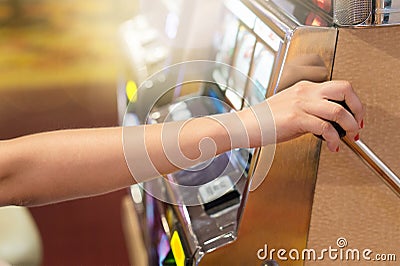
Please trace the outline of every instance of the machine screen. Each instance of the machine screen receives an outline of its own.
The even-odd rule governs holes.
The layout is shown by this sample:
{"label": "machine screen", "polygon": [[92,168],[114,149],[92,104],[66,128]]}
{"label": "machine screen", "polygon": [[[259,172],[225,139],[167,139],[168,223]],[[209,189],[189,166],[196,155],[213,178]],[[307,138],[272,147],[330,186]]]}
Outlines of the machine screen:
{"label": "machine screen", "polygon": [[[231,13],[227,13],[223,23],[221,34],[217,36],[215,44],[218,51],[216,57],[216,61],[223,63],[227,65],[231,65],[234,57],[235,48],[236,44],[236,40],[239,28],[239,22],[235,16]],[[219,67],[213,71],[213,76],[215,81],[220,84],[226,85],[228,81],[229,75],[229,68],[225,67]],[[221,90],[225,90],[225,86],[220,86]]]}
{"label": "machine screen", "polygon": [[244,95],[247,78],[246,78],[249,72],[250,66],[251,61],[256,40],[255,35],[251,33],[242,25],[238,34],[238,38],[235,58],[234,59],[233,65],[238,71],[233,71],[229,78],[229,87],[235,91],[229,91],[226,95],[236,109],[241,109],[241,100]]}
{"label": "machine screen", "polygon": [[[231,64],[235,47],[237,33],[239,28],[239,22],[233,15],[229,14],[225,17],[224,24],[222,31],[224,33],[221,42],[216,45],[219,45],[219,50],[216,56],[216,60],[223,63],[227,64]],[[224,73],[224,77],[226,78],[228,77],[228,73]]]}
{"label": "machine screen", "polygon": [[260,102],[264,100],[266,94],[273,68],[276,55],[274,51],[259,42],[256,46],[254,56],[253,62],[254,64],[253,73],[251,77],[255,84],[255,88],[249,89],[246,97],[252,106],[253,105]]}

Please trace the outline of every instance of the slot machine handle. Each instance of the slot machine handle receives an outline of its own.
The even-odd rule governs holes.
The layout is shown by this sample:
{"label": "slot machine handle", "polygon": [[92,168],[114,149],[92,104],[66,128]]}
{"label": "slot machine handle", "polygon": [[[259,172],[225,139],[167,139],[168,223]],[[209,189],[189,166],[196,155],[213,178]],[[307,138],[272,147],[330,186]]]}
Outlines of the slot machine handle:
{"label": "slot machine handle", "polygon": [[400,198],[400,179],[381,159],[364,143],[360,140],[354,142],[349,140],[346,136],[341,140],[360,158],[361,158],[364,163],[371,168],[394,193]]}
{"label": "slot machine handle", "polygon": [[[339,136],[344,143],[368,166],[377,174],[390,189],[400,198],[400,178],[361,140],[355,141],[350,141],[346,136],[346,132],[337,122],[330,121],[330,122],[338,132]],[[344,101],[339,101],[329,100],[343,106],[347,110],[352,113],[350,109]],[[316,136],[322,139],[322,136]]]}
{"label": "slot machine handle", "polygon": [[[337,123],[333,121],[329,121],[338,133],[339,136],[342,140],[346,135],[346,131]],[[330,101],[341,105],[348,111],[352,114],[353,114],[347,104],[343,101],[329,100]],[[319,138],[323,140],[325,139],[320,135],[315,135]]]}

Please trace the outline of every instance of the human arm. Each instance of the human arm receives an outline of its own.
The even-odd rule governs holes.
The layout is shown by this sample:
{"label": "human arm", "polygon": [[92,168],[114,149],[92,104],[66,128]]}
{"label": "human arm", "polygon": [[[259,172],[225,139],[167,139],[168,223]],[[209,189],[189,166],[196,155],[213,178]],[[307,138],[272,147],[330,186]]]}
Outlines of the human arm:
{"label": "human arm", "polygon": [[[322,83],[301,82],[258,105],[239,112],[193,119],[188,121],[128,128],[114,128],[67,130],[38,134],[0,142],[0,205],[38,205],[101,194],[129,186],[137,181],[143,181],[153,178],[158,174],[166,174],[191,165],[236,147],[256,147],[288,140],[309,132],[324,136],[330,150],[335,151],[340,143],[336,130],[325,120],[337,121],[347,132],[349,137],[354,137],[358,132],[364,111],[360,102],[348,82],[338,81]],[[341,106],[327,100],[345,100],[354,114],[354,117]],[[270,108],[274,121],[265,117]],[[175,138],[162,138],[170,133]],[[177,151],[182,153],[177,156],[169,156]],[[126,142],[126,133],[133,142]],[[180,149],[176,151],[177,143]]]}
{"label": "human arm", "polygon": [[[62,130],[37,134],[0,142],[0,205],[22,205],[26,206],[39,205],[102,194],[128,186],[137,182],[145,181],[157,176],[178,170],[181,163],[177,161],[176,156],[167,158],[165,153],[169,146],[175,140],[169,139],[163,143],[162,134],[165,134],[165,123],[142,127],[120,128],[122,127],[86,129]],[[184,125],[180,122],[168,123],[169,127],[180,131],[172,136],[178,140],[183,156],[199,162],[213,157],[232,148],[229,134],[233,134],[241,141],[244,128],[228,132],[224,126],[234,128],[234,123],[239,121],[236,113],[222,115],[218,119],[223,121],[224,125],[210,117],[197,118],[189,121]],[[202,139],[213,140],[208,144],[216,144],[215,148],[202,146],[201,151],[197,148]],[[123,136],[126,140],[129,133],[135,143],[123,143]],[[196,163],[195,161],[183,162],[188,167]],[[130,171],[127,166],[137,166]],[[235,147],[244,146],[237,143]],[[249,136],[255,140],[257,136]]]}
{"label": "human arm", "polygon": [[64,130],[31,135],[1,142],[0,175],[0,205],[37,205],[104,193],[126,186],[132,181],[124,160],[122,148],[120,128],[106,128],[102,129],[90,129]]}

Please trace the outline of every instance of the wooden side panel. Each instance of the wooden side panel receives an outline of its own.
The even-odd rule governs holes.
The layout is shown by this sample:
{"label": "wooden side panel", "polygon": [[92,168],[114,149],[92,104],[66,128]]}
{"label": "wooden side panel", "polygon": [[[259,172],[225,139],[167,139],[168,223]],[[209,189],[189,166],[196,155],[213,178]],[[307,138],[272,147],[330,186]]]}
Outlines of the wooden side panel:
{"label": "wooden side panel", "polygon": [[[336,242],[338,238],[344,237],[349,245],[342,250],[355,249],[370,249],[374,252],[370,256],[373,260],[378,253],[397,255],[397,262],[366,261],[361,258],[361,262],[356,260],[343,262],[331,260],[328,256],[323,260],[315,262],[309,262],[305,265],[337,265],[343,263],[347,265],[387,265],[398,265],[400,258],[400,199],[366,166],[343,144],[338,154],[331,153],[324,147],[322,148],[312,215],[308,247],[318,250],[329,247],[338,248]],[[365,122],[365,128],[361,134],[361,138],[395,173],[400,174],[400,73],[400,27],[387,27],[383,28],[353,29],[340,29],[339,33],[336,56],[333,72],[333,79],[342,79],[351,81],[354,88],[365,104],[367,111]]]}

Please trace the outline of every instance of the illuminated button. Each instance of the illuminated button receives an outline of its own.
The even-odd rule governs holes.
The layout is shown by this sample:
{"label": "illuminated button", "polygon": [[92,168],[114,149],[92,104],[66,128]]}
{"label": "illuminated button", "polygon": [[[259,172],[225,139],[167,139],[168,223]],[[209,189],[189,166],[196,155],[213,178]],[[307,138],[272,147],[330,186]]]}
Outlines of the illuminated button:
{"label": "illuminated button", "polygon": [[137,100],[137,86],[135,82],[131,80],[127,82],[126,87],[126,93],[128,100],[132,102],[136,102]]}
{"label": "illuminated button", "polygon": [[177,231],[175,231],[172,236],[171,241],[171,247],[175,260],[177,266],[185,266],[185,254],[183,248],[182,243],[180,239],[179,235]]}

